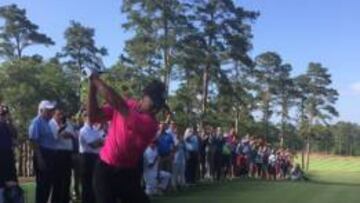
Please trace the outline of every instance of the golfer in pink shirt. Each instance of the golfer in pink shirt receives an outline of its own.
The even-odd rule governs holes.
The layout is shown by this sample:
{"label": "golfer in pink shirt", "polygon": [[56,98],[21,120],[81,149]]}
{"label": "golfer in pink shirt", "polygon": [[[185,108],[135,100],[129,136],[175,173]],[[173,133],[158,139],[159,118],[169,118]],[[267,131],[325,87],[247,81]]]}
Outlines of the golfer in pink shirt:
{"label": "golfer in pink shirt", "polygon": [[[155,136],[158,129],[158,123],[155,116],[159,111],[165,107],[165,88],[164,84],[158,81],[154,81],[147,86],[143,91],[143,95],[140,101],[136,101],[132,99],[124,99],[110,87],[104,83],[95,72],[90,78],[90,89],[88,101],[88,110],[90,123],[103,122],[110,121],[108,132],[104,145],[100,152],[100,159],[95,167],[94,178],[94,189],[97,203],[114,203],[120,200],[123,202],[137,203],[150,202],[142,189],[140,184],[141,176],[141,158],[147,146],[151,143]],[[103,107],[99,107],[97,100],[98,93],[105,98],[107,104]]]}

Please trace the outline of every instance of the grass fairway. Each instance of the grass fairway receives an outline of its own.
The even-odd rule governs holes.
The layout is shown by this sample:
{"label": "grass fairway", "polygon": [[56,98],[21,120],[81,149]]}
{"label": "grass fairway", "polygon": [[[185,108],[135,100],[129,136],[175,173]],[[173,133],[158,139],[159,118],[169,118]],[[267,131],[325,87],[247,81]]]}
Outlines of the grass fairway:
{"label": "grass fairway", "polygon": [[197,186],[190,191],[177,195],[170,195],[166,197],[155,199],[154,203],[164,203],[168,202],[175,203],[195,203],[199,202],[210,203],[236,203],[240,202],[251,203],[337,203],[355,203],[360,202],[360,158],[313,155],[311,159],[310,171],[311,181],[307,182],[287,182],[247,181],[241,180],[220,185]]}
{"label": "grass fairway", "polygon": [[[310,167],[311,171],[310,175],[312,180],[308,182],[289,182],[285,181],[279,182],[274,182],[247,180],[239,180],[232,182],[217,184],[206,184],[195,186],[187,191],[176,194],[172,194],[162,197],[153,199],[152,203],[237,203],[241,202],[248,203],[336,203],[355,203],[360,202],[360,158],[353,158],[329,156],[312,156],[311,165]],[[29,200],[33,198],[33,184],[29,184],[24,186],[28,194]],[[30,203],[33,201],[27,201]]]}
{"label": "grass fairway", "polygon": [[191,192],[182,195],[165,197],[164,197],[153,202],[160,203],[170,202],[173,203],[180,203],[184,202],[189,203],[203,202],[208,203],[236,203],[240,202],[255,203],[336,203],[344,203],[351,202],[355,203],[360,201],[359,190],[360,192],[360,187],[358,186],[311,183],[291,183],[289,182],[277,183],[254,181],[245,181],[241,182],[234,182],[219,186],[200,187]]}

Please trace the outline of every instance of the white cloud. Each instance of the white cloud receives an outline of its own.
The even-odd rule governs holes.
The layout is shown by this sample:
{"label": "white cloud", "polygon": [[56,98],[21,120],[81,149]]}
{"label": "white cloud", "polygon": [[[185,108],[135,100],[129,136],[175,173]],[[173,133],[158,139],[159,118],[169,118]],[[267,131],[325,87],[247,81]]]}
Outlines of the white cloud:
{"label": "white cloud", "polygon": [[350,88],[352,93],[356,95],[360,95],[360,82],[354,82],[356,83],[351,84]]}

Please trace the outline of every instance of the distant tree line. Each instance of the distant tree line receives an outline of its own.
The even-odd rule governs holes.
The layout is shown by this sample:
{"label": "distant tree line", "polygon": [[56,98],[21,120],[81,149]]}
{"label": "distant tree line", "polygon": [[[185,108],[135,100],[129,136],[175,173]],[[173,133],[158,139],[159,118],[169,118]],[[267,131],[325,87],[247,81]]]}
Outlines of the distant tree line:
{"label": "distant tree line", "polygon": [[[95,29],[84,25],[76,21],[71,21],[69,27],[64,31],[65,45],[52,57],[46,58],[36,53],[27,52],[28,48],[35,45],[51,46],[55,44],[51,37],[39,31],[39,26],[27,18],[26,11],[14,4],[0,7],[0,63],[0,99],[9,106],[20,133],[20,142],[25,142],[27,129],[30,119],[36,114],[37,104],[43,98],[56,99],[69,115],[76,115],[87,93],[87,84],[80,79],[80,70],[85,67],[93,67],[107,71],[103,77],[120,92],[127,88],[129,94],[135,97],[139,96],[144,85],[153,79],[161,79],[166,84],[169,96],[168,102],[175,114],[175,120],[181,128],[195,124],[227,127],[234,125],[239,136],[251,135],[264,138],[278,147],[286,147],[303,152],[303,166],[308,165],[310,149],[332,153],[355,155],[358,153],[358,125],[341,122],[335,125],[329,125],[332,118],[339,115],[334,106],[338,98],[338,92],[332,88],[331,75],[326,67],[318,62],[310,62],[304,74],[294,76],[292,72],[293,67],[289,62],[285,62],[277,52],[269,51],[252,58],[248,53],[252,48],[252,25],[259,16],[259,12],[247,10],[231,0],[218,1],[208,0],[187,1],[183,0],[141,0],[135,1],[123,0],[121,10],[127,18],[122,28],[132,34],[118,60],[104,70],[101,58],[107,55],[107,49],[97,45],[94,39]],[[23,153],[21,148],[19,157],[24,157]],[[172,83],[177,85],[171,88]]]}

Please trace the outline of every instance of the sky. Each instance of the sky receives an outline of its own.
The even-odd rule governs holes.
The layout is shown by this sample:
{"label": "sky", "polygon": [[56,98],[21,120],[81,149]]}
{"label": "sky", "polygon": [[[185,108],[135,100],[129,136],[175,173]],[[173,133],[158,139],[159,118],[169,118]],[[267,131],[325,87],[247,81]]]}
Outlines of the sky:
{"label": "sky", "polygon": [[[292,64],[294,70],[292,74],[297,75],[305,71],[309,62],[319,62],[328,68],[333,77],[333,87],[339,91],[340,96],[336,106],[341,116],[335,120],[342,120],[360,123],[360,25],[358,21],[360,17],[360,1],[355,0],[235,0],[237,4],[251,10],[259,11],[261,15],[253,24],[253,50],[249,53],[254,56],[266,51],[275,51],[280,54],[285,62]],[[30,19],[40,27],[40,31],[44,32],[55,41],[56,45],[48,48],[35,46],[25,52],[31,54],[37,53],[46,57],[53,56],[65,43],[63,37],[64,30],[69,26],[69,20],[80,21],[83,25],[95,28],[97,45],[106,47],[110,53],[105,59],[105,64],[112,65],[123,51],[124,43],[132,34],[122,29],[121,24],[126,21],[126,16],[120,13],[121,0],[0,0],[0,6],[15,3],[21,8],[25,8]]]}

